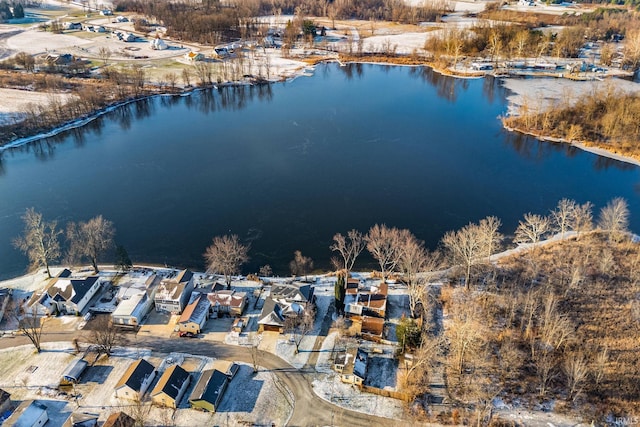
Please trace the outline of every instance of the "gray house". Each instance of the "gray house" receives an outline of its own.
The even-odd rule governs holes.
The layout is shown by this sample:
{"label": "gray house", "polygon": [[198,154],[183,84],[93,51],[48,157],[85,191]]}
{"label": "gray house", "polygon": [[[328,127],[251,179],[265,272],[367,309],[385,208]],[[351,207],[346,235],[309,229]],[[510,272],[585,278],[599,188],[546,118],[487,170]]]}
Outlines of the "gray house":
{"label": "gray house", "polygon": [[168,277],[162,280],[159,285],[154,298],[155,302],[156,311],[163,311],[178,314],[182,312],[188,303],[192,292],[194,288],[194,280],[193,273],[187,269],[181,271],[172,277]]}

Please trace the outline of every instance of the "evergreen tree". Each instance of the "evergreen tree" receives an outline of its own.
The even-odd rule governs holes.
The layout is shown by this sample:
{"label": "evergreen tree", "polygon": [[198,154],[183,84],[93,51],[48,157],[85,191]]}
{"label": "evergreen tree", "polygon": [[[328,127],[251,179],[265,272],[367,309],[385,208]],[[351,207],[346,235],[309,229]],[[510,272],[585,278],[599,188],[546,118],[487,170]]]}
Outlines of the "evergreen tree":
{"label": "evergreen tree", "polygon": [[13,9],[13,14],[14,18],[18,19],[25,18],[24,9],[21,3],[19,3],[15,5]]}

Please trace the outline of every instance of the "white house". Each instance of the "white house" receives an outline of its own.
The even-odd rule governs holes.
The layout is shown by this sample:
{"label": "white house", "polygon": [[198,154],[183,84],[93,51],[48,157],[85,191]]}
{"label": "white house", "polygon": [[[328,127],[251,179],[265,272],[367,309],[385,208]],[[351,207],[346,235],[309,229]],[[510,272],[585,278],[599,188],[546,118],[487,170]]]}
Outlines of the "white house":
{"label": "white house", "polygon": [[92,298],[100,288],[102,284],[101,278],[97,276],[91,276],[83,278],[72,278],[70,271],[65,269],[56,277],[51,279],[44,290],[34,293],[31,298],[27,303],[27,308],[26,312],[30,314],[35,310],[37,315],[46,315],[55,313],[66,314],[80,314]]}
{"label": "white house", "polygon": [[182,270],[173,277],[169,277],[161,280],[155,295],[155,303],[156,311],[164,311],[172,313],[181,313],[187,304],[194,288],[194,282],[193,273],[188,270]]}

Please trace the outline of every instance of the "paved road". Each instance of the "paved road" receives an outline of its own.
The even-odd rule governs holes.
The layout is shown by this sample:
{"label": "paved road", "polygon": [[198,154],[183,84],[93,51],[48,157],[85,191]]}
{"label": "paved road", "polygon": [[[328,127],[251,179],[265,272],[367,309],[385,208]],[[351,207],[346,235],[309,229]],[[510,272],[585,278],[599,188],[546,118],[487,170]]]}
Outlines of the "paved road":
{"label": "paved road", "polygon": [[[274,373],[281,383],[285,384],[294,396],[294,410],[288,426],[328,426],[332,425],[362,427],[407,425],[404,421],[387,419],[345,409],[334,405],[318,397],[313,391],[311,384],[313,373],[312,369],[300,370],[296,369],[280,358],[270,353],[259,351],[260,365],[265,369]],[[149,337],[138,337],[134,340],[132,335],[127,335],[129,345],[136,345],[163,353],[180,352],[238,361],[251,364],[252,360],[248,349],[241,347],[205,340],[177,338],[172,339]],[[43,334],[43,342],[66,341],[71,341],[76,337],[82,337],[82,332],[54,332]],[[6,348],[30,343],[24,336],[0,339],[0,348]]]}

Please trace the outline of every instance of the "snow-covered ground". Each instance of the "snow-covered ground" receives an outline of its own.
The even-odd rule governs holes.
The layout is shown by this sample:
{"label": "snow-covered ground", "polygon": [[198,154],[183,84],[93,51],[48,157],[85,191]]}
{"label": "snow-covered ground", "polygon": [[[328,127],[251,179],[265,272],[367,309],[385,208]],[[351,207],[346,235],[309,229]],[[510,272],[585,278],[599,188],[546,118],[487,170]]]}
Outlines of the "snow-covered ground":
{"label": "snow-covered ground", "polygon": [[315,393],[322,398],[336,405],[352,410],[377,416],[401,420],[403,411],[403,402],[398,400],[368,393],[361,392],[355,385],[351,385],[341,382],[339,376],[335,374],[318,374],[312,385]]}
{"label": "snow-covered ground", "polygon": [[[111,413],[122,410],[131,414],[139,409],[139,405],[113,398],[114,387],[131,363],[143,356],[157,366],[166,362],[167,358],[161,359],[151,355],[149,349],[119,348],[108,358],[102,358],[93,366],[89,367],[75,388],[78,398],[58,392],[56,388],[63,372],[71,361],[78,358],[70,343],[45,343],[41,354],[35,353],[31,344],[0,351],[0,388],[10,392],[14,401],[30,399],[43,399],[50,410],[51,426],[60,427],[70,413],[76,410],[101,414],[100,419],[104,420]],[[194,381],[188,390],[180,408],[173,414],[164,409],[152,407],[146,420],[153,425],[167,425],[167,420],[173,416],[173,425],[189,427],[203,425],[226,425],[237,426],[250,424],[271,425],[284,425],[292,412],[292,395],[277,380],[273,372],[261,371],[255,374],[250,366],[243,364],[229,385],[216,414],[212,414],[188,409],[187,398],[203,368],[212,366],[212,358],[178,354],[167,356],[181,362],[185,368],[194,374]]]}

